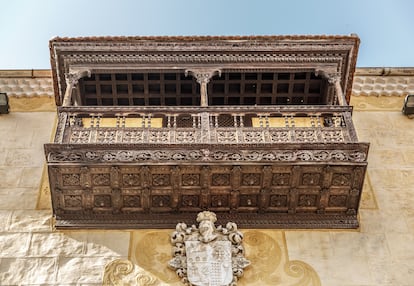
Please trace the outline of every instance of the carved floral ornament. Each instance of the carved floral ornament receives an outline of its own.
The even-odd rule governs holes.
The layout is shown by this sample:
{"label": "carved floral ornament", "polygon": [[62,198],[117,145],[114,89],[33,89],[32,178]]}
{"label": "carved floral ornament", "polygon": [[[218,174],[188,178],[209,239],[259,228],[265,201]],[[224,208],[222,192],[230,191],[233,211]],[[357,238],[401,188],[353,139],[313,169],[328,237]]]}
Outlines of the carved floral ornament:
{"label": "carved floral ornament", "polygon": [[250,265],[250,261],[244,258],[244,249],[242,245],[243,235],[237,228],[236,224],[232,222],[228,222],[225,227],[221,226],[216,227],[214,223],[218,220],[214,212],[204,211],[199,213],[197,217],[198,227],[194,225],[188,226],[184,223],[178,223],[175,230],[171,236],[171,242],[173,245],[173,259],[169,261],[169,266],[174,269],[185,285],[192,286],[236,286],[238,280],[243,274],[243,269]]}

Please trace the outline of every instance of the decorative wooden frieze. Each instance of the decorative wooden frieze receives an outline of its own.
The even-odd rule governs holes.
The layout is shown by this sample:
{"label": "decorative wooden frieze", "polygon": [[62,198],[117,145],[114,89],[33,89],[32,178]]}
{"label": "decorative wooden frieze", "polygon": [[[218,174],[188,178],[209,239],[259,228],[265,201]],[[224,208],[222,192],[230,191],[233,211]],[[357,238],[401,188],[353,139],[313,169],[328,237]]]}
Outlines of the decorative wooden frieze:
{"label": "decorative wooden frieze", "polygon": [[[206,162],[304,162],[325,162],[330,160],[334,162],[365,162],[367,155],[364,148],[358,148],[347,150],[298,150],[271,151],[257,150],[253,152],[249,150],[228,151],[224,150],[216,151],[209,151],[209,149],[199,150],[170,150],[156,149],[142,150],[138,151],[134,150],[130,151],[124,150],[101,150],[87,149],[86,146],[81,150],[65,151],[51,150],[48,153],[48,161],[52,163],[66,162],[79,163],[86,162],[103,163],[108,162],[115,163],[119,162],[130,163],[134,162],[143,163],[149,160],[156,162],[188,162],[196,160],[200,160]],[[214,181],[218,184],[223,184],[226,179],[222,176]],[[304,180],[315,183],[316,177],[313,181],[309,173],[309,179]],[[95,179],[104,179],[103,176]],[[164,184],[159,178],[160,184]]]}

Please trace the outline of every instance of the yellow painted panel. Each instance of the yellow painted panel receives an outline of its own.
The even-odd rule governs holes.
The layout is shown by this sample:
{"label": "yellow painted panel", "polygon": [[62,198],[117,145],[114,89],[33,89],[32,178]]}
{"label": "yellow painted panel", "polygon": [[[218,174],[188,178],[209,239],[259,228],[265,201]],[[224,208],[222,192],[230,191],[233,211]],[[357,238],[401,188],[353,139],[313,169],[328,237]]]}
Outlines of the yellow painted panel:
{"label": "yellow painted panel", "polygon": [[[99,125],[99,127],[116,127],[117,118],[100,118]],[[142,118],[126,118],[125,121],[125,127],[142,127]],[[151,128],[162,128],[163,119],[161,118],[151,118],[150,121],[151,125],[150,123]],[[85,128],[89,128],[91,125],[91,118],[82,118],[82,123]],[[147,118],[145,121],[144,127],[149,127],[148,120]],[[95,118],[94,126],[96,126],[96,120]]]}
{"label": "yellow painted panel", "polygon": [[[295,128],[296,127],[309,127],[318,126],[318,120],[319,122],[319,126],[323,126],[323,119],[321,118],[318,119],[314,117],[315,118],[307,117],[292,117],[294,118],[289,117],[287,121],[287,123],[284,117],[268,117],[267,119],[269,123],[269,127],[293,127],[292,120],[293,119]],[[262,118],[257,117],[253,117],[252,120],[252,126],[255,127],[260,127],[262,121],[262,126],[266,128],[266,120],[263,116]],[[314,125],[311,124],[313,123]]]}

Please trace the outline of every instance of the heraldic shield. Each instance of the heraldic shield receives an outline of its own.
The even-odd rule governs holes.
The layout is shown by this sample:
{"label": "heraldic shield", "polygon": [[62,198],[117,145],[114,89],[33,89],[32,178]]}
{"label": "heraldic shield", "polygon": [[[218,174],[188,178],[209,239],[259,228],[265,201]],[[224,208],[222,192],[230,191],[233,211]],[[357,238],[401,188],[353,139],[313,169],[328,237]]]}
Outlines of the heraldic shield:
{"label": "heraldic shield", "polygon": [[231,243],[228,241],[214,241],[208,244],[197,241],[186,241],[185,244],[187,260],[187,272],[188,280],[194,285],[206,286],[215,285],[229,285],[233,279],[231,252]]}
{"label": "heraldic shield", "polygon": [[225,227],[213,225],[217,219],[215,214],[209,211],[199,212],[197,217],[198,227],[194,225],[189,227],[184,223],[178,223],[176,227],[176,231],[171,234],[171,241],[173,245],[173,254],[174,258],[169,262],[169,266],[173,268],[182,280],[185,285],[204,286],[232,286],[237,285],[237,281],[243,274],[243,269],[251,263],[244,256],[244,250],[242,244],[243,236],[241,232],[237,230],[237,225],[231,222],[227,223]]}

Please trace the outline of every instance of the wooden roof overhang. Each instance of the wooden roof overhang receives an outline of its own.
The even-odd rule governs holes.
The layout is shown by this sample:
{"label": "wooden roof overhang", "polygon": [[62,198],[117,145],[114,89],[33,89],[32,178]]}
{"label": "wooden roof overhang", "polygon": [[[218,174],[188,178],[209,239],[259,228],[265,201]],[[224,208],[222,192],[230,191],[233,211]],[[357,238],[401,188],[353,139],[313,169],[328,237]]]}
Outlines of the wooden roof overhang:
{"label": "wooden roof overhang", "polygon": [[67,79],[70,73],[77,73],[83,76],[87,73],[106,72],[130,72],[144,70],[188,70],[200,68],[227,70],[237,70],[260,71],[265,70],[298,71],[311,71],[322,74],[329,79],[334,77],[339,80],[348,104],[350,99],[359,43],[359,38],[355,35],[345,36],[295,35],[293,36],[198,36],[190,37],[186,36],[174,37],[169,36],[157,37],[105,37],[53,38],[50,42],[51,63],[56,104],[62,105],[67,83]]}

